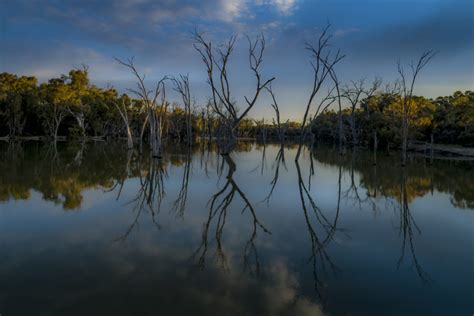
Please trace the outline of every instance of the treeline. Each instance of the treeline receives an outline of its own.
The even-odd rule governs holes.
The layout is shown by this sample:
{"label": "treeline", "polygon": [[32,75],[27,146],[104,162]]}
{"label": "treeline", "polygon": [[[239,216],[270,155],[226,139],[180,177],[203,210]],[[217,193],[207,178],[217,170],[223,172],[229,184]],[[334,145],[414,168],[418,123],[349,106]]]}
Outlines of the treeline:
{"label": "treeline", "polygon": [[[88,137],[127,137],[120,109],[124,109],[130,122],[131,134],[136,138],[147,138],[148,129],[144,127],[147,114],[142,100],[137,100],[125,94],[120,95],[114,88],[102,89],[90,83],[87,69],[74,69],[67,74],[38,85],[37,78],[4,73],[0,74],[0,135],[12,139],[20,137],[43,136],[55,139],[61,136],[77,139]],[[450,144],[474,146],[474,91],[461,92],[457,91],[453,95],[431,99],[413,96],[410,117],[410,140]],[[345,143],[361,146],[372,146],[376,140],[380,148],[398,148],[401,143],[402,97],[396,93],[375,91],[371,95],[358,101],[353,111],[351,106],[342,111],[343,135]],[[244,118],[239,123],[236,137],[244,137],[266,139],[277,139],[282,132],[287,139],[301,137],[301,123],[288,121],[282,122],[280,127],[269,119],[255,120]],[[187,133],[188,119],[183,104],[167,103],[163,123],[164,137],[173,139],[184,140]],[[310,119],[309,136],[324,141],[337,141],[339,136],[338,129],[339,112],[332,110],[327,110]],[[208,106],[191,108],[190,120],[194,136],[209,137],[218,131],[219,119]]]}
{"label": "treeline", "polygon": [[[134,137],[147,139],[148,135],[147,122],[147,114],[144,102],[136,99],[126,94],[120,94],[113,88],[104,89],[91,84],[89,80],[87,69],[75,69],[58,78],[53,78],[39,85],[37,78],[30,76],[19,76],[8,73],[0,73],[0,136],[12,138],[42,136],[54,139],[64,137],[79,139],[86,137],[126,137],[126,131],[121,114],[125,112]],[[170,103],[166,101],[163,125],[164,136],[173,139],[184,140],[187,133],[188,122],[184,106],[176,102]],[[193,107],[190,112],[193,135],[207,137],[213,135],[217,129],[218,119],[209,107]],[[240,121],[237,137],[257,137],[264,131],[269,129],[268,133],[271,137],[273,126],[269,126],[263,122],[245,118]],[[288,136],[297,135],[300,124],[293,122],[286,122]]]}
{"label": "treeline", "polygon": [[[410,119],[409,138],[411,142],[415,141],[432,142],[446,144],[455,144],[474,147],[474,92],[470,91],[463,92],[457,91],[452,95],[429,99],[419,96],[413,96],[409,115]],[[359,107],[352,113],[350,107],[342,111],[344,126],[344,135],[346,142],[360,146],[373,146],[375,140],[381,148],[399,148],[401,143],[402,99],[399,94],[381,92],[360,101]],[[334,111],[328,111],[321,114],[311,122],[311,131],[317,139],[337,141],[338,136],[337,132],[338,124],[338,113]],[[355,128],[354,133],[351,132],[353,124]]]}

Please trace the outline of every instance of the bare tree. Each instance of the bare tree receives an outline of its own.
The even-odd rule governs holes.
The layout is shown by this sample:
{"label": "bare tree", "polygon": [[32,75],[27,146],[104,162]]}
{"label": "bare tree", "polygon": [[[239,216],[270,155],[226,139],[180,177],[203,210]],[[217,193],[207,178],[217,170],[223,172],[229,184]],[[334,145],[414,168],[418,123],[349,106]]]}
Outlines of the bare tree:
{"label": "bare tree", "polygon": [[192,141],[192,103],[190,90],[189,77],[188,75],[180,75],[179,79],[173,77],[173,81],[175,86],[174,90],[178,92],[181,96],[183,103],[185,112],[186,122],[186,137],[188,146],[190,146]]}
{"label": "bare tree", "polygon": [[[146,120],[148,121],[149,131],[149,140],[152,151],[152,156],[155,158],[162,158],[162,138],[164,122],[164,117],[166,113],[167,109],[165,82],[168,78],[166,76],[159,80],[154,90],[147,89],[145,82],[145,75],[140,75],[135,65],[133,57],[125,61],[115,58],[117,62],[128,68],[132,73],[137,81],[136,84],[137,85],[136,89],[127,89],[131,92],[138,96],[145,106],[147,113]],[[146,124],[146,121],[143,126],[143,131]]]}
{"label": "bare tree", "polygon": [[357,147],[358,143],[358,137],[356,127],[356,123],[355,114],[357,106],[363,95],[365,90],[364,85],[364,78],[356,81],[351,81],[350,84],[342,89],[342,97],[346,99],[349,103],[351,112],[349,121],[351,129],[352,139],[352,145]]}
{"label": "bare tree", "polygon": [[[371,120],[370,119],[370,113],[369,104],[370,100],[379,89],[382,83],[382,79],[379,77],[375,77],[375,78],[370,87],[364,91],[365,97],[365,104],[364,109],[366,116],[367,121]],[[373,165],[377,165],[377,151],[378,145],[377,128],[373,128]],[[369,137],[369,135],[366,136]]]}
{"label": "bare tree", "polygon": [[128,114],[127,105],[123,96],[120,100],[121,105],[117,101],[112,101],[113,104],[116,108],[120,115],[124,123],[127,135],[127,147],[129,150],[133,149],[134,145],[133,144],[133,137],[130,126],[130,120]]}
{"label": "bare tree", "polygon": [[312,59],[310,63],[313,70],[313,83],[312,88],[306,107],[302,121],[300,143],[295,160],[298,160],[301,153],[301,150],[306,132],[309,112],[314,99],[320,90],[327,77],[336,71],[334,71],[334,66],[344,58],[344,55],[341,55],[339,50],[333,55],[329,49],[329,42],[332,37],[328,32],[330,27],[329,23],[323,30],[319,37],[317,44],[315,45],[308,43],[306,45],[306,49],[310,51]]}
{"label": "bare tree", "polygon": [[286,130],[286,123],[285,126],[282,126],[280,112],[278,104],[274,93],[271,84],[269,84],[266,88],[272,99],[271,107],[272,107],[274,111],[276,116],[276,120],[272,118],[273,124],[277,126],[277,135],[280,142],[283,142],[285,138]]}
{"label": "bare tree", "polygon": [[[369,100],[371,98],[375,95],[380,88],[383,82],[382,78],[380,77],[375,77],[370,87],[366,89],[365,89],[364,93],[365,95],[365,99]],[[365,106],[364,110],[366,113],[367,118],[371,117],[370,116],[369,108]]]}
{"label": "bare tree", "polygon": [[[349,122],[351,128],[352,140],[352,145],[356,147],[359,143],[359,138],[357,124],[355,115],[358,106],[363,98],[369,99],[377,90],[381,84],[381,79],[376,77],[370,87],[366,88],[364,78],[356,81],[350,81],[350,84],[346,86],[342,89],[342,97],[346,99],[349,103],[351,112]],[[368,108],[365,108],[366,117],[369,118],[369,113]]]}
{"label": "bare tree", "polygon": [[212,109],[219,117],[224,126],[219,129],[218,140],[223,140],[218,142],[222,154],[227,154],[233,149],[236,139],[236,132],[241,121],[255,105],[258,98],[262,90],[270,84],[275,78],[273,77],[267,80],[263,80],[260,72],[265,46],[265,39],[263,35],[259,36],[254,40],[247,37],[249,45],[248,53],[249,67],[254,74],[256,79],[256,86],[255,91],[252,97],[244,96],[245,104],[243,111],[239,112],[236,103],[231,94],[231,89],[228,74],[228,65],[236,40],[236,36],[232,36],[227,42],[216,49],[214,49],[211,42],[206,40],[200,32],[194,32],[194,47],[200,55],[206,67],[208,76],[208,83],[211,89],[211,105]]}
{"label": "bare tree", "polygon": [[407,75],[400,61],[397,64],[399,74],[401,78],[400,83],[401,83],[402,113],[402,129],[401,133],[402,139],[402,166],[406,166],[407,153],[410,115],[413,115],[413,93],[416,80],[420,72],[436,54],[437,52],[430,50],[423,52],[416,63],[412,62],[410,63],[411,77],[407,79]]}

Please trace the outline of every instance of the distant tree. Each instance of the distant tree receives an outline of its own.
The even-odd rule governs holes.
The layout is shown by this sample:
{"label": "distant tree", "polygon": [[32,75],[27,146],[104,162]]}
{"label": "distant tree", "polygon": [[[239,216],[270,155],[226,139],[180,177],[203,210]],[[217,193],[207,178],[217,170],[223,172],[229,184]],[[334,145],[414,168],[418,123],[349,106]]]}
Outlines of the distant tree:
{"label": "distant tree", "polygon": [[85,65],[82,69],[70,70],[68,78],[68,83],[74,95],[73,97],[67,105],[67,109],[69,113],[76,119],[81,136],[86,136],[86,125],[85,121],[87,116],[91,109],[91,105],[92,101],[90,96],[91,90],[89,86],[88,69]]}
{"label": "distant tree", "polygon": [[38,115],[42,118],[45,129],[50,136],[55,140],[58,138],[58,131],[60,126],[68,112],[68,106],[75,101],[75,95],[72,87],[65,82],[67,78],[63,77],[59,78],[51,79],[46,83],[41,84],[39,88],[39,94]]}
{"label": "distant tree", "polygon": [[37,79],[34,77],[28,77],[24,76],[18,77],[15,75],[7,73],[0,73],[0,115],[4,120],[8,128],[8,134],[11,139],[22,134],[26,123],[28,114],[33,111],[32,109],[37,101]]}
{"label": "distant tree", "polygon": [[411,74],[410,78],[407,78],[407,75],[400,61],[398,63],[398,72],[401,78],[402,113],[402,125],[401,129],[402,137],[402,165],[405,166],[406,164],[408,143],[409,123],[410,117],[412,110],[412,103],[413,93],[415,85],[416,80],[420,72],[429,62],[436,54],[436,52],[430,50],[423,53],[419,58],[416,64],[414,62],[410,62]]}

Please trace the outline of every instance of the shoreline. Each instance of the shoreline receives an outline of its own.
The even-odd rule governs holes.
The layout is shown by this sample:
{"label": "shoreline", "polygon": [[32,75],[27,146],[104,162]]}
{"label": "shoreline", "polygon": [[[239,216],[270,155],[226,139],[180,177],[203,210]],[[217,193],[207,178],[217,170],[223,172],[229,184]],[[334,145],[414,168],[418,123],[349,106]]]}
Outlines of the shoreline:
{"label": "shoreline", "polygon": [[[416,143],[410,145],[408,149],[411,152],[426,158],[459,160],[474,161],[474,147],[464,147],[454,144],[436,144],[432,145],[429,143]],[[13,141],[34,141],[49,142],[54,140],[46,136],[23,136],[12,139],[8,136],[0,137],[0,141],[8,142]],[[82,139],[71,140],[64,136],[59,136],[56,141],[66,142],[71,141],[89,142],[90,141],[108,141],[107,137],[95,136],[86,137]],[[255,137],[238,137],[237,140],[242,141],[262,141]],[[285,140],[285,143],[289,143],[297,141],[299,140],[295,138],[290,138]],[[126,137],[114,137],[110,140],[126,140]],[[267,139],[268,143],[280,142],[277,139]],[[198,136],[197,139],[208,140],[208,137]],[[371,150],[368,148],[360,145],[359,149]],[[430,153],[432,148],[433,152],[433,158]],[[216,137],[212,137],[211,140],[214,141]],[[379,150],[379,152],[383,152],[383,150]],[[136,141],[139,138],[135,138]]]}

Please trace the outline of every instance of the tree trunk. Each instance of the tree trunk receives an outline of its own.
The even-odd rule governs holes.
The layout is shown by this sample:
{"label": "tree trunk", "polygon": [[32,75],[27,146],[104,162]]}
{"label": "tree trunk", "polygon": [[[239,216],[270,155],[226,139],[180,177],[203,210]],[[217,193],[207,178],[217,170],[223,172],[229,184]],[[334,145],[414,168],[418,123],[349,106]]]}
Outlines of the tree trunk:
{"label": "tree trunk", "polygon": [[406,113],[405,113],[407,110],[405,105],[403,117],[402,128],[402,166],[405,166],[406,164],[407,157],[408,137],[408,118]]}
{"label": "tree trunk", "polygon": [[354,111],[352,111],[351,114],[350,124],[351,128],[352,138],[352,142],[353,146],[356,146],[358,143],[357,137],[357,133],[355,123]]}
{"label": "tree trunk", "polygon": [[157,124],[158,124],[156,116],[156,113],[152,110],[151,109],[149,115],[150,137],[150,144],[152,152],[152,156],[155,158],[161,158],[161,137],[157,134],[159,133]]}
{"label": "tree trunk", "polygon": [[133,139],[131,131],[129,124],[126,124],[127,140],[127,148],[130,150],[132,150],[134,146],[133,143]]}
{"label": "tree trunk", "polygon": [[58,131],[60,123],[61,122],[56,121],[58,122],[55,122],[54,134],[53,137],[55,141],[57,140],[58,136]]}
{"label": "tree trunk", "polygon": [[374,158],[373,163],[374,167],[377,163],[377,150],[378,144],[377,133],[375,130],[373,133],[373,142],[374,140],[373,149],[373,154]]}

